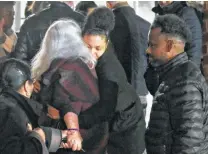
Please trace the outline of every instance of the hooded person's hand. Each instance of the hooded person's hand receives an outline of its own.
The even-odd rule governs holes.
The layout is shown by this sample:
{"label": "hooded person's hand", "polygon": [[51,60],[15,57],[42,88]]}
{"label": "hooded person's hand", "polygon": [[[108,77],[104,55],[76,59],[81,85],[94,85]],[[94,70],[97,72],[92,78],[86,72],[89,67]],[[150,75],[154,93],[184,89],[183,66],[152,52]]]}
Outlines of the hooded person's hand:
{"label": "hooded person's hand", "polygon": [[37,80],[33,83],[34,87],[34,91],[35,93],[39,93],[40,89],[41,91],[41,86],[39,81]]}
{"label": "hooded person's hand", "polygon": [[44,143],[45,143],[46,140],[45,133],[41,128],[35,128],[33,131],[37,133],[41,138]]}

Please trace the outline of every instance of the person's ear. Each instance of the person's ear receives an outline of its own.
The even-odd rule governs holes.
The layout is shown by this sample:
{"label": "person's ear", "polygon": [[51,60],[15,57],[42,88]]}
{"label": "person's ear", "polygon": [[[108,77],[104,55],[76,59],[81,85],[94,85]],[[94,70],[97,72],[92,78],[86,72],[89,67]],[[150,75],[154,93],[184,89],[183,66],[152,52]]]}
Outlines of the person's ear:
{"label": "person's ear", "polygon": [[87,15],[91,14],[94,10],[96,8],[89,8],[87,14]]}
{"label": "person's ear", "polygon": [[33,91],[34,85],[33,87],[33,83],[32,83],[28,80],[27,80],[24,85],[24,90],[27,97],[30,98],[31,95]]}
{"label": "person's ear", "polygon": [[167,50],[165,51],[170,52],[171,52],[172,48],[173,48],[173,44],[174,44],[173,40],[167,40],[166,44]]}
{"label": "person's ear", "polygon": [[108,48],[109,44],[109,40],[106,40],[105,48],[105,52]]}

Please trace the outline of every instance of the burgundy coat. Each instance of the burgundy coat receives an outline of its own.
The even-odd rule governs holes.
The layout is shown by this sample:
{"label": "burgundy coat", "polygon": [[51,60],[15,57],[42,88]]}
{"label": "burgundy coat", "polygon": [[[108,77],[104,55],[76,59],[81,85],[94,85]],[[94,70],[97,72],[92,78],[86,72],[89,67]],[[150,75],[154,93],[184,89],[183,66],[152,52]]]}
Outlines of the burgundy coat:
{"label": "burgundy coat", "polygon": [[[70,59],[66,60],[58,59],[53,61],[48,71],[44,74],[42,79],[43,85],[41,93],[41,97],[42,103],[49,104],[59,110],[62,118],[67,112],[73,112],[79,115],[83,111],[89,108],[94,104],[99,101],[99,95],[97,79],[93,72],[95,72],[94,69],[90,69],[81,59]],[[93,154],[100,154],[104,153],[104,148],[107,143],[108,135],[108,122],[103,122],[102,124],[96,125],[89,129],[81,129],[81,133],[84,140],[83,143],[83,147],[87,153]]]}

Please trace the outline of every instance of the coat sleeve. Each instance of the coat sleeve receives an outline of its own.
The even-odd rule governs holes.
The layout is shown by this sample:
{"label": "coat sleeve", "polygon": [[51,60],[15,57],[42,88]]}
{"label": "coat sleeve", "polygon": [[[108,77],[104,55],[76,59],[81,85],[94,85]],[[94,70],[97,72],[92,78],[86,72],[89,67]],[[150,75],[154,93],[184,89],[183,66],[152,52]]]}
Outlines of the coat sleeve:
{"label": "coat sleeve", "polygon": [[51,105],[60,111],[60,114],[62,118],[66,113],[71,112],[73,112],[79,115],[83,108],[90,106],[93,102],[93,98],[94,100],[96,96],[96,93],[99,97],[98,92],[95,88],[97,85],[95,78],[92,78],[92,74],[86,64],[81,64],[85,62],[76,62],[72,64],[64,64],[60,70],[60,79],[55,83],[53,95],[53,100]]}
{"label": "coat sleeve", "polygon": [[202,99],[202,95],[198,88],[193,85],[184,83],[173,89],[169,92],[168,96],[170,96],[168,101],[169,101],[170,120],[173,132],[172,133],[172,137],[173,141],[171,149],[173,149],[172,150],[171,154],[192,154],[201,153],[200,144],[204,142],[205,135],[203,131],[204,115]]}
{"label": "coat sleeve", "polygon": [[188,8],[184,8],[183,13],[183,18],[187,25],[190,29],[192,36],[192,38],[190,42],[190,46],[188,47],[187,52],[189,59],[195,63],[196,65],[200,67],[202,56],[202,30],[200,22],[193,8],[187,7]]}
{"label": "coat sleeve", "polygon": [[1,126],[5,126],[1,128],[0,147],[0,153],[3,154],[29,154],[27,153],[34,154],[48,154],[48,152],[47,148],[45,144],[41,139],[39,135],[35,132],[34,131],[30,132],[27,129],[26,124],[24,125],[25,120],[21,113],[20,114],[18,110],[9,108],[5,110],[1,108],[1,110],[0,115],[2,119],[0,121]]}
{"label": "coat sleeve", "polygon": [[48,148],[48,151],[51,152],[55,152],[59,149],[61,144],[62,138],[61,130],[56,129],[48,127],[41,127],[43,130],[45,134],[46,140],[46,144]]}
{"label": "coat sleeve", "polygon": [[[128,25],[130,33],[130,46],[131,62],[131,83],[134,88],[135,89],[138,96],[145,96],[148,92],[145,83],[144,76],[146,69],[147,60],[146,57],[146,53],[145,53],[148,46],[147,43],[147,35],[145,40],[144,38],[143,38],[141,30],[143,30],[143,29],[139,27],[142,25],[141,21],[138,21],[133,18],[128,18],[127,16]],[[144,104],[142,105],[147,105],[145,104]],[[140,23],[141,25],[139,25]]]}
{"label": "coat sleeve", "polygon": [[129,30],[127,22],[125,18],[122,14],[120,14],[116,16],[115,21],[115,26],[113,30],[111,31],[110,35],[111,41],[115,50],[115,55],[116,53],[117,57],[122,65],[125,71],[128,81],[131,82],[131,52],[129,48],[128,49],[130,39],[129,36]]}
{"label": "coat sleeve", "polygon": [[48,154],[48,151],[46,146],[45,143],[42,142],[39,136],[36,132],[33,132],[28,135],[23,137],[14,137],[16,136],[11,137],[9,142],[7,146],[0,152],[3,154],[29,154],[27,153],[34,154]]}
{"label": "coat sleeve", "polygon": [[108,121],[112,116],[115,112],[115,110],[117,103],[118,89],[118,85],[115,83],[111,81],[105,79],[99,78],[99,88],[100,98],[99,102],[94,105],[90,108],[82,112],[79,116],[79,123],[81,128],[83,128],[87,129],[92,127],[93,125],[98,124],[105,121]]}
{"label": "coat sleeve", "polygon": [[29,42],[28,21],[26,20],[21,27],[20,32],[19,32],[17,41],[14,52],[11,53],[11,57],[23,60],[29,62],[28,59],[28,53],[30,49],[29,44],[31,42]]}

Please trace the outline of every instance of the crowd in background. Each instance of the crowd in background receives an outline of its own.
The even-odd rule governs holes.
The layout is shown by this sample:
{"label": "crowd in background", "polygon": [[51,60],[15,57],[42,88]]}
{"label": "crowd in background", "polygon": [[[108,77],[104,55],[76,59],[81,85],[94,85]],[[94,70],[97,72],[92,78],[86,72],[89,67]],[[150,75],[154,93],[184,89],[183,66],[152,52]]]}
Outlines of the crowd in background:
{"label": "crowd in background", "polygon": [[[3,0],[0,4],[0,124],[0,154],[29,154],[77,154],[81,153],[96,154],[206,154],[208,149],[208,87],[203,75],[202,64],[203,59],[202,52],[202,40],[203,14],[201,2],[193,1],[159,1],[152,10],[156,15],[154,22],[150,23],[136,14],[134,9],[125,1],[106,1],[106,6],[98,6],[94,1],[80,1],[75,7],[73,1],[28,1],[25,10],[25,20],[19,32],[14,32],[12,28],[15,12],[13,7],[15,2]],[[149,93],[153,96],[150,121],[145,120],[148,115],[147,111],[147,97]]]}

